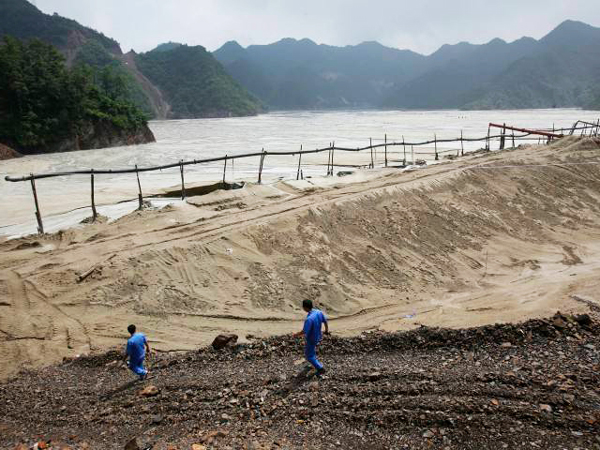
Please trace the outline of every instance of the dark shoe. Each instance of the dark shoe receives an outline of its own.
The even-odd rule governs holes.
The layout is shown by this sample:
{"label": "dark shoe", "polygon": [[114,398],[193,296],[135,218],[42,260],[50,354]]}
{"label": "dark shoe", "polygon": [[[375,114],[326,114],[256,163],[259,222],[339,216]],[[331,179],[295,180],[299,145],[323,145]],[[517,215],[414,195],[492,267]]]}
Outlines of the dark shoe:
{"label": "dark shoe", "polygon": [[326,373],[326,370],[324,368],[320,368],[322,369],[317,370],[315,374],[315,376],[320,377]]}

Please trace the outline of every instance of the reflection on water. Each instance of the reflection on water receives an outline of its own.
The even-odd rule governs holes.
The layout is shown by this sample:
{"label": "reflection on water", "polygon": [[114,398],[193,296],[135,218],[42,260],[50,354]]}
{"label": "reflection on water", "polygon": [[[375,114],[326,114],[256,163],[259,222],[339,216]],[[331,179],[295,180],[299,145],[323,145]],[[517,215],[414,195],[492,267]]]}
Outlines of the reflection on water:
{"label": "reflection on water", "polygon": [[[1,176],[83,169],[112,169],[159,165],[173,162],[261,151],[292,151],[300,148],[309,149],[328,146],[333,140],[339,146],[355,147],[368,145],[370,137],[376,143],[381,143],[386,133],[389,141],[433,139],[434,132],[441,139],[459,137],[462,129],[465,137],[480,137],[486,134],[489,121],[529,127],[569,127],[577,119],[596,121],[599,113],[572,109],[552,110],[490,111],[348,111],[322,112],[276,112],[255,117],[240,118],[155,121],[150,124],[158,142],[145,145],[32,156],[0,163]],[[89,201],[89,176],[74,176],[40,180],[37,182],[43,215],[85,206]],[[0,227],[33,219],[33,205],[29,183],[11,183],[1,180],[0,186]],[[106,203],[137,197],[137,183],[133,175],[96,176],[97,201]],[[141,179],[145,191],[151,192],[179,184],[179,169],[172,169],[161,172],[142,174]],[[265,169],[266,180],[278,177],[295,178],[297,157],[269,157]],[[222,177],[223,163],[186,167],[186,182],[215,181]],[[255,179],[258,165],[258,158],[237,160],[228,167],[227,180]],[[327,152],[317,157],[306,158],[305,175],[324,175],[324,170],[315,164],[327,164]],[[481,143],[465,144],[465,149],[481,148]],[[398,153],[390,158],[402,159]]]}

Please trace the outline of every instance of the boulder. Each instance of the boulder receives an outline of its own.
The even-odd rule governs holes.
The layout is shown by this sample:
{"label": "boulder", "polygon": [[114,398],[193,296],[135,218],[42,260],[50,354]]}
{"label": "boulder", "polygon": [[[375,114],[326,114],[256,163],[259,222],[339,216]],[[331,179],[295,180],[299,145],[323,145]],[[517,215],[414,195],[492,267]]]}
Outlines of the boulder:
{"label": "boulder", "polygon": [[230,344],[234,344],[238,341],[238,336],[234,334],[221,334],[216,337],[212,343],[212,347],[216,350],[220,350]]}

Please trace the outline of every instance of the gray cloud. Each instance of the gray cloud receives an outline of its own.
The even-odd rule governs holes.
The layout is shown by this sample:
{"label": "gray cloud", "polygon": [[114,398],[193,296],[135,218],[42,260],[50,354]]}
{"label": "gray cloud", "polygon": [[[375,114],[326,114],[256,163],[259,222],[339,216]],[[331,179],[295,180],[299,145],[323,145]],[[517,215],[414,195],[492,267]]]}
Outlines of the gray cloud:
{"label": "gray cloud", "polygon": [[426,54],[433,52],[443,44],[464,41],[483,43],[497,37],[510,41],[526,36],[540,38],[566,19],[580,20],[595,26],[600,26],[600,10],[597,6],[597,0],[507,0],[501,1],[479,0],[360,0],[89,0],[37,0],[37,6],[46,13],[57,13],[80,22],[118,40],[126,52],[131,48],[139,52],[150,50],[159,43],[171,41],[204,46],[209,50],[214,50],[229,40],[236,40],[243,45],[271,43],[284,37],[309,38],[319,43],[338,45],[356,44],[368,40],[376,40],[387,46],[412,50]]}

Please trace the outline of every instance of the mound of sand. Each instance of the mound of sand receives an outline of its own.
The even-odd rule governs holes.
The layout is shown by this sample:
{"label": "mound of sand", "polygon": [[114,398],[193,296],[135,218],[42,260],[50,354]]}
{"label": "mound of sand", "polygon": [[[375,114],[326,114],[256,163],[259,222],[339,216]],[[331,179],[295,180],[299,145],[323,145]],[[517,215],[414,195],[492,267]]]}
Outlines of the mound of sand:
{"label": "mound of sand", "polygon": [[0,143],[0,160],[5,160],[15,158],[22,156],[20,153],[5,145]]}
{"label": "mound of sand", "polygon": [[208,343],[220,332],[266,336],[297,331],[303,316],[298,305],[303,298],[313,298],[332,318],[332,329],[349,336],[369,329],[392,331],[427,325],[458,327],[517,321],[563,311],[582,312],[595,305],[600,271],[600,163],[597,140],[568,138],[548,146],[528,147],[468,157],[411,172],[384,169],[358,181],[346,177],[319,184],[319,180],[264,186],[248,185],[244,189],[208,194],[166,211],[139,211],[112,224],[96,223],[58,235],[6,242],[0,245],[0,359],[10,362],[0,367],[0,376],[5,377],[24,367],[36,367],[78,354],[124,344],[127,324],[134,322],[149,335],[154,346],[163,351],[192,349]]}

